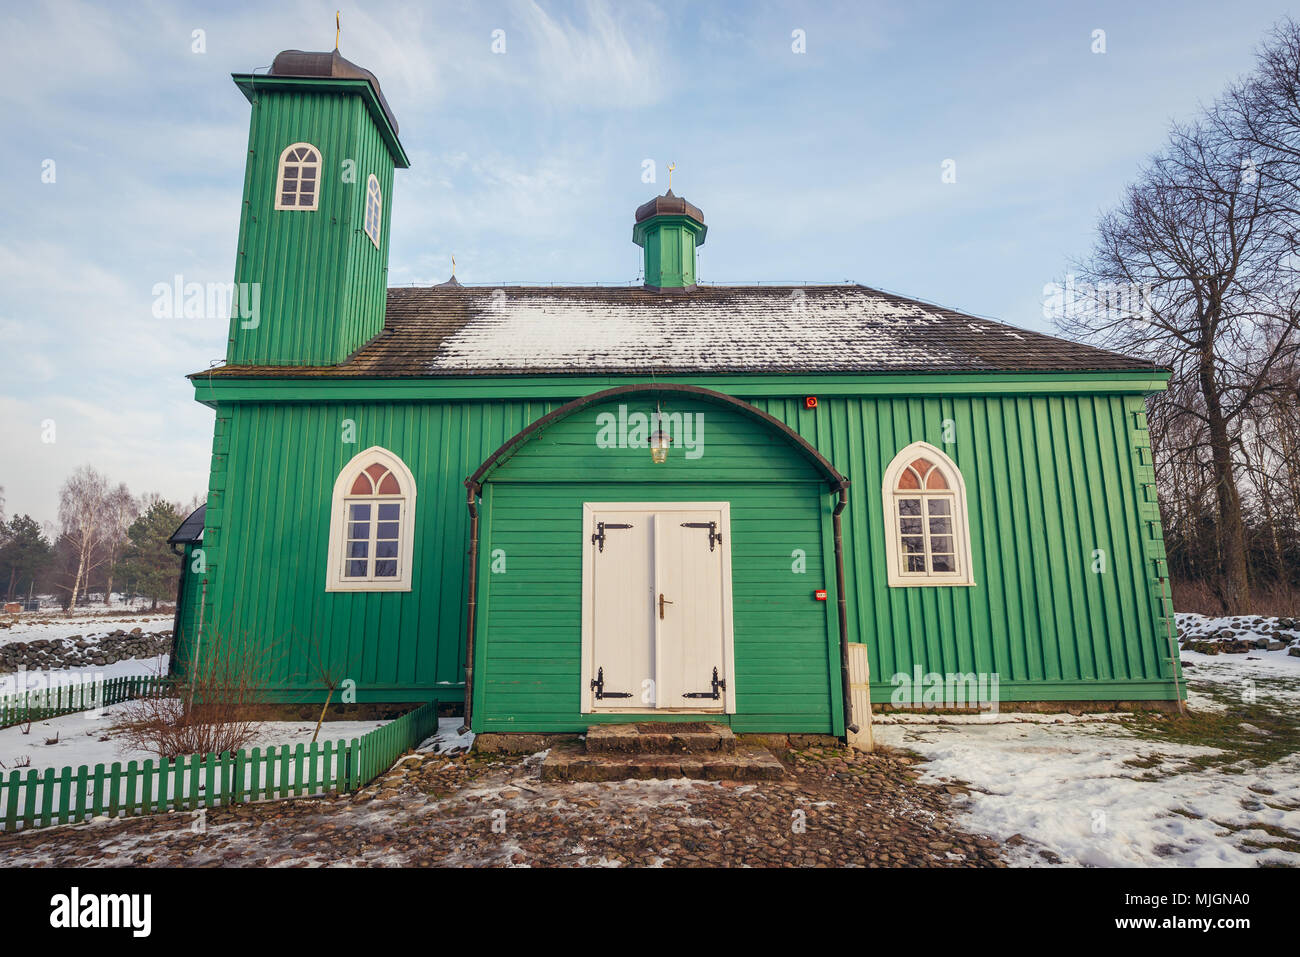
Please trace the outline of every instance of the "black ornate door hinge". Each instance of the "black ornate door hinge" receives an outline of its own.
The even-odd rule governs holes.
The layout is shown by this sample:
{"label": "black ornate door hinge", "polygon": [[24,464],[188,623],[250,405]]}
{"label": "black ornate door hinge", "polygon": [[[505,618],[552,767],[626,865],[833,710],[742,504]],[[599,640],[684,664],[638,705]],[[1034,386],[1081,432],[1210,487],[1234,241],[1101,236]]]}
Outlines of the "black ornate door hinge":
{"label": "black ornate door hinge", "polygon": [[633,693],[621,692],[610,692],[604,690],[603,667],[599,668],[597,677],[591,681],[591,687],[595,692],[595,699],[600,700],[607,698],[631,698]]}
{"label": "black ornate door hinge", "polygon": [[714,666],[712,674],[712,690],[707,692],[683,693],[682,697],[692,699],[706,699],[719,700],[721,696],[720,692],[726,690],[726,681],[719,678],[718,669]]}
{"label": "black ornate door hinge", "polygon": [[598,544],[600,553],[602,553],[606,538],[605,533],[606,529],[629,529],[634,526],[630,524],[614,523],[597,522],[597,530],[591,537],[592,544]]}
{"label": "black ornate door hinge", "polygon": [[681,527],[690,528],[707,528],[709,531],[709,542],[710,552],[714,551],[716,544],[722,543],[723,537],[721,533],[717,531],[717,522],[688,522],[681,523]]}

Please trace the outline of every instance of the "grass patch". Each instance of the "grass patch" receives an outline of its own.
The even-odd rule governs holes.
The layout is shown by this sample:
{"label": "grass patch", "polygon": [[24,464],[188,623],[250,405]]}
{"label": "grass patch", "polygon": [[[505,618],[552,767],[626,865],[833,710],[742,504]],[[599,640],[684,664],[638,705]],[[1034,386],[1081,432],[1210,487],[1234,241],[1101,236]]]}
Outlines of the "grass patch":
{"label": "grass patch", "polygon": [[[1217,683],[1191,681],[1190,687],[1214,700],[1223,710],[1189,712],[1183,715],[1138,713],[1125,720],[1125,726],[1136,737],[1163,743],[1214,748],[1217,752],[1185,758],[1183,767],[1171,770],[1170,775],[1195,770],[1219,769],[1222,773],[1245,773],[1246,769],[1267,767],[1300,751],[1300,719],[1268,700],[1268,695],[1257,694],[1256,702],[1246,704],[1240,693]],[[1137,768],[1150,768],[1161,763],[1159,754],[1131,759],[1125,763]]]}
{"label": "grass patch", "polygon": [[1238,825],[1215,820],[1214,823],[1235,835],[1253,831],[1258,831],[1276,840],[1266,841],[1253,837],[1245,837],[1240,842],[1240,846],[1254,848],[1261,850],[1277,850],[1300,855],[1300,834],[1279,826],[1260,822]]}
{"label": "grass patch", "polygon": [[1161,765],[1164,760],[1164,756],[1158,753],[1153,753],[1145,756],[1138,756],[1125,760],[1123,763],[1127,766],[1140,769],[1149,769]]}

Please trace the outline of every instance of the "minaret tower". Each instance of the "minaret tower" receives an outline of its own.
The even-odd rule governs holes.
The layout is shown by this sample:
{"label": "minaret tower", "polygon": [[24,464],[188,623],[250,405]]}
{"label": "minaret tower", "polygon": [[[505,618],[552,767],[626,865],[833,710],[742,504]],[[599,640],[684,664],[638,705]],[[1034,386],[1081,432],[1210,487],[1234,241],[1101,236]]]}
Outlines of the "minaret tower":
{"label": "minaret tower", "polygon": [[231,321],[227,357],[228,364],[264,366],[319,366],[340,363],[382,330],[385,314],[393,170],[410,166],[398,136],[398,125],[374,74],[344,59],[337,50],[321,53],[286,50],[276,56],[268,74],[235,74],[232,78],[252,106],[235,275],[237,305]]}

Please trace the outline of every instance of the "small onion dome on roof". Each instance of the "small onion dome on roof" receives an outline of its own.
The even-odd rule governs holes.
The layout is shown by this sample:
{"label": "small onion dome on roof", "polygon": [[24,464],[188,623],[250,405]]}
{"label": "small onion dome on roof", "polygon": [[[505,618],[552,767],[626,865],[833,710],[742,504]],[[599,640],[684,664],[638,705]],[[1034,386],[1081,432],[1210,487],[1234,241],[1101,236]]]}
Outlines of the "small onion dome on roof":
{"label": "small onion dome on roof", "polygon": [[378,79],[374,74],[344,58],[337,50],[326,52],[307,52],[296,50],[284,50],[274,58],[268,76],[347,79],[364,79],[370,83],[395,134],[399,132],[397,121],[383,94]]}
{"label": "small onion dome on roof", "polygon": [[669,189],[665,194],[654,198],[637,208],[635,215],[635,221],[639,223],[657,215],[687,215],[703,225],[704,219],[702,211],[696,206],[683,198],[677,196]]}

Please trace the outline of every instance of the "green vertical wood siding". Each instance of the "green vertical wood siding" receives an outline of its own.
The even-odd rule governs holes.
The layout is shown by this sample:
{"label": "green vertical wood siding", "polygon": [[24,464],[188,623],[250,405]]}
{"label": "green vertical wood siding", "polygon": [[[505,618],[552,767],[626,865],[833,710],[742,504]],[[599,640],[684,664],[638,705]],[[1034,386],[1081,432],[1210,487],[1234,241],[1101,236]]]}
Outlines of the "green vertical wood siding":
{"label": "green vertical wood siding", "polygon": [[[891,676],[921,667],[924,672],[997,673],[1002,701],[1168,699],[1175,695],[1159,576],[1164,556],[1140,394],[829,396],[812,411],[774,385],[769,397],[748,399],[801,434],[851,480],[850,503],[843,517],[850,640],[868,644],[875,701],[888,701]],[[218,402],[205,546],[208,561],[210,625],[258,636],[278,650],[273,686],[285,695],[320,696],[307,662],[311,641],[358,682],[359,700],[413,700],[437,694],[453,699],[462,687],[467,536],[464,479],[505,440],[571,395],[493,400],[489,389],[483,401]],[[733,429],[712,430],[706,417],[706,455],[689,466],[679,450],[656,472],[646,451],[585,461],[578,475],[566,461],[562,422],[542,432],[525,483],[523,450],[493,474],[505,517],[520,521],[518,490],[533,484],[550,489],[537,499],[539,510],[560,507],[557,488],[579,480],[586,500],[622,498],[613,488],[676,481],[697,482],[742,511],[805,481],[798,461],[770,455],[771,437],[747,419]],[[323,592],[331,492],[337,473],[357,450],[380,444],[403,458],[419,482],[413,592],[374,594]],[[933,443],[954,459],[966,479],[975,587],[888,588],[880,477],[897,450],[918,439]],[[811,676],[811,658],[772,653],[765,664],[773,690],[787,667],[791,689]],[[788,551],[783,565],[745,567],[774,590],[790,584]],[[719,484],[706,470],[727,456],[750,467],[745,477]],[[576,631],[545,667],[557,684],[572,660]],[[486,628],[500,624],[495,603],[509,586],[483,571],[489,596]],[[483,684],[486,714],[500,713],[510,686]],[[573,693],[556,720],[571,718],[578,677],[572,670]],[[773,506],[770,520],[812,521]],[[355,444],[340,441],[346,419],[356,422]],[[816,587],[811,550],[805,592]],[[758,656],[746,663],[748,680],[758,677]],[[1105,572],[1092,571],[1096,550],[1104,554]],[[524,566],[537,558],[519,541]],[[835,680],[826,699],[839,706]]]}
{"label": "green vertical wood siding", "polygon": [[[250,636],[273,650],[268,682],[287,697],[323,697],[311,661],[320,657],[357,683],[358,700],[421,700],[437,694],[452,700],[463,686],[467,527],[463,479],[500,444],[557,403],[512,404],[240,405],[219,409],[204,542],[209,569],[210,633]],[[415,476],[417,491],[411,592],[324,592],[332,488],[337,474],[361,449],[381,445],[401,457]],[[356,442],[342,441],[350,422]]]}
{"label": "green vertical wood siding", "polygon": [[[852,483],[844,523],[850,640],[868,643],[875,701],[888,701],[892,675],[914,672],[997,673],[1003,700],[1051,700],[1173,697],[1171,667],[1155,559],[1164,557],[1154,496],[1144,504],[1144,484],[1153,482],[1143,408],[1140,396],[1030,396],[1022,397],[825,398],[814,411],[793,399],[756,400],[752,403],[785,422],[818,448]],[[885,575],[885,519],[881,498],[882,474],[898,450],[920,439],[945,451],[962,471],[967,487],[975,587],[890,588]],[[1091,570],[1099,557],[1105,571]]]}
{"label": "green vertical wood siding", "polygon": [[[227,361],[239,365],[326,365],[339,363],[382,329],[386,297],[388,241],[394,161],[360,94],[263,90],[253,98],[235,278],[237,294],[244,283],[259,283],[260,295],[256,327],[247,328],[237,309],[231,319]],[[298,142],[310,143],[321,153],[318,210],[275,210],[279,158],[285,147]],[[363,228],[367,179],[373,173],[381,185],[383,212],[380,246],[377,250]]]}

